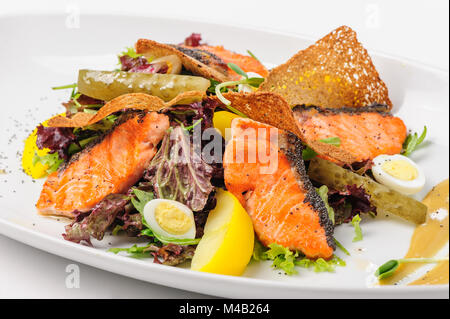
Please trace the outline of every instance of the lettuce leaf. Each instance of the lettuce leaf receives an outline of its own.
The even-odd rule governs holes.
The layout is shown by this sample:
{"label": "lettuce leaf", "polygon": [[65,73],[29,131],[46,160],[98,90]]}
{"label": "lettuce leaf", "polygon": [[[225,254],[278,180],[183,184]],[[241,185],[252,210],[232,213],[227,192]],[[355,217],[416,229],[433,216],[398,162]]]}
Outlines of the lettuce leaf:
{"label": "lettuce leaf", "polygon": [[177,126],[167,133],[163,140],[160,148],[150,164],[145,177],[153,184],[154,190],[157,198],[169,199],[178,201],[184,204],[194,211],[199,211],[204,208],[208,200],[209,195],[214,189],[211,180],[213,172],[213,168],[203,160],[198,151],[191,142],[187,131],[180,126]]}
{"label": "lettuce leaf", "polygon": [[275,243],[270,244],[268,248],[264,247],[255,237],[255,242],[253,256],[254,261],[269,260],[273,261],[272,266],[273,268],[282,270],[288,275],[298,274],[298,272],[295,268],[296,266],[304,268],[312,268],[316,272],[334,272],[336,266],[345,266],[346,264],[344,260],[335,255],[329,260],[321,258],[315,260],[307,258],[304,255],[300,256],[299,252],[294,252],[287,248]]}
{"label": "lettuce leaf", "polygon": [[297,273],[297,269],[296,271],[294,262],[296,257],[299,256],[297,252],[293,253],[291,250],[276,243],[269,244],[269,249],[264,254],[266,258],[273,261],[272,267],[276,269],[280,269],[284,271],[288,275],[292,275]]}
{"label": "lettuce leaf", "polygon": [[50,174],[56,171],[64,161],[63,159],[60,159],[58,153],[49,153],[45,155],[41,156],[39,156],[36,151],[33,157],[32,161],[32,165],[35,166],[39,161],[42,165],[46,165],[49,167],[45,170],[47,174]]}
{"label": "lettuce leaf", "polygon": [[352,219],[351,223],[353,226],[355,231],[355,235],[353,239],[353,242],[361,241],[363,238],[362,230],[361,229],[360,225],[361,219],[359,215],[355,215]]}
{"label": "lettuce leaf", "polygon": [[80,221],[76,221],[65,227],[66,233],[63,235],[64,239],[77,243],[84,242],[91,244],[90,239],[92,236],[98,240],[102,240],[107,229],[112,225],[118,214],[124,211],[126,206],[130,200],[129,196],[121,194],[111,194],[108,195],[96,205],[90,214],[85,217]]}

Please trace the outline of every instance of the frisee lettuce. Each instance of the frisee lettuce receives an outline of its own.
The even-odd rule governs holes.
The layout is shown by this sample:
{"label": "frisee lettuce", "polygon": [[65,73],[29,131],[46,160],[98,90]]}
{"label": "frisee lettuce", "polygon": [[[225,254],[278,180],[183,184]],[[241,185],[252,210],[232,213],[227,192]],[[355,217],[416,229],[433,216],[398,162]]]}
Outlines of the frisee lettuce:
{"label": "frisee lettuce", "polygon": [[361,241],[363,238],[362,230],[361,229],[360,225],[361,219],[359,215],[359,213],[352,218],[351,224],[353,225],[355,231],[355,235],[353,239],[353,242]]}
{"label": "frisee lettuce", "polygon": [[121,52],[118,56],[120,57],[126,55],[131,57],[132,58],[137,58],[141,56],[142,56],[142,54],[138,54],[133,47],[126,47],[124,51]]}
{"label": "frisee lettuce", "polygon": [[328,261],[322,258],[319,258],[315,260],[311,260],[311,259],[305,257],[297,260],[295,261],[295,265],[303,268],[313,268],[315,273],[316,272],[334,272],[336,266],[340,266],[342,267],[346,266],[346,264],[344,260],[335,255],[333,255],[333,257],[329,260]]}
{"label": "frisee lettuce", "polygon": [[59,158],[59,156],[57,152],[53,153],[49,153],[41,156],[39,156],[36,151],[35,153],[32,160],[32,165],[35,166],[38,162],[45,166],[47,166],[46,173],[50,174],[56,171],[64,161],[63,159]]}
{"label": "frisee lettuce", "polygon": [[283,271],[288,275],[298,274],[298,271],[294,268],[297,266],[304,268],[313,268],[315,272],[334,272],[336,266],[345,266],[346,264],[344,260],[335,255],[328,261],[322,258],[319,258],[315,260],[302,256],[297,252],[294,252],[287,248],[275,243],[270,244],[268,248],[264,247],[255,237],[255,242],[253,254],[254,261],[269,260],[273,261],[272,267]]}

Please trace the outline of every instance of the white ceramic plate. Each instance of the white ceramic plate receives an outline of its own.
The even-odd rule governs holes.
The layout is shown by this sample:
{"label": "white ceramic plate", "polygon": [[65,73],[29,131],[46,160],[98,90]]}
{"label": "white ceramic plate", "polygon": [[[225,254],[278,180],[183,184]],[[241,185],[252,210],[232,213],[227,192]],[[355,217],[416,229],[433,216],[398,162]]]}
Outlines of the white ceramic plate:
{"label": "white ceramic plate", "polygon": [[[199,273],[187,269],[157,265],[148,260],[138,260],[105,252],[109,247],[130,246],[130,239],[106,237],[102,242],[95,242],[96,249],[67,242],[61,238],[67,220],[41,217],[36,214],[34,205],[39,195],[42,181],[34,182],[20,170],[20,160],[23,141],[36,124],[63,110],[59,104],[67,99],[69,91],[52,91],[50,87],[76,82],[78,68],[114,69],[117,62],[116,54],[142,36],[169,43],[179,43],[192,32],[201,32],[205,41],[211,44],[221,44],[240,53],[249,49],[270,66],[282,63],[299,50],[309,45],[310,41],[291,35],[190,21],[123,16],[84,15],[82,29],[65,28],[65,17],[59,15],[31,16],[0,17],[0,36],[2,43],[0,54],[0,86],[2,94],[2,104],[0,146],[0,169],[7,172],[0,175],[0,233],[40,249],[102,269],[146,281],[187,290],[224,297],[310,298],[411,297],[448,297],[448,285],[429,287],[373,287],[373,271],[381,264],[389,259],[403,256],[407,249],[414,226],[393,217],[380,217],[374,220],[365,220],[363,224],[364,241],[352,244],[353,230],[348,224],[336,228],[336,236],[351,253],[351,258],[336,251],[347,263],[347,267],[338,267],[335,273],[316,273],[302,269],[294,276],[286,276],[270,268],[270,262],[251,263],[242,278]],[[413,154],[413,159],[426,171],[427,181],[424,191],[416,197],[421,199],[434,185],[448,177],[449,154],[448,133],[448,73],[399,59],[373,53],[374,62],[389,88],[394,105],[394,113],[402,118],[411,130],[420,132],[425,124],[430,130],[426,145]]]}

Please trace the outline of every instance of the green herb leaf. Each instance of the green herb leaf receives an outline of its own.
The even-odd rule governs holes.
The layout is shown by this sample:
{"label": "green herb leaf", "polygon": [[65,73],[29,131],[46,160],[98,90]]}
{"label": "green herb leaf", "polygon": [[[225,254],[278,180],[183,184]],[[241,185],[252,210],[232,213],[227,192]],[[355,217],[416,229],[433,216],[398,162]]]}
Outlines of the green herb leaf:
{"label": "green herb leaf", "polygon": [[320,188],[316,189],[316,190],[318,194],[321,198],[324,203],[326,208],[328,212],[329,217],[333,224],[335,224],[335,213],[333,208],[329,205],[328,200],[328,188],[326,185],[322,185]]}
{"label": "green herb leaf", "polygon": [[417,133],[411,134],[409,134],[405,141],[403,145],[403,150],[402,155],[406,156],[410,156],[412,152],[416,150],[418,146],[422,144],[426,137],[427,132],[427,128],[425,125],[423,131],[419,137]]}
{"label": "green herb leaf", "polygon": [[247,73],[242,70],[239,66],[233,63],[228,63],[228,67],[238,74],[244,77],[244,78],[248,78],[248,77]]}
{"label": "green herb leaf", "polygon": [[383,279],[389,277],[396,271],[399,266],[399,264],[398,260],[390,260],[384,264],[377,269],[375,273],[375,276],[379,278],[377,279]]}
{"label": "green herb leaf", "polygon": [[56,90],[67,89],[71,88],[74,89],[77,87],[77,83],[73,83],[73,84],[64,85],[62,86],[52,87],[52,90]]}
{"label": "green herb leaf", "polygon": [[450,260],[448,256],[443,258],[406,258],[395,260],[390,260],[384,264],[379,267],[376,271],[374,275],[380,280],[391,276],[398,268],[401,263],[436,263]]}
{"label": "green herb leaf", "polygon": [[249,50],[247,50],[247,52],[250,56],[256,60],[261,63],[261,61]]}
{"label": "green herb leaf", "polygon": [[361,219],[359,215],[360,214],[353,216],[351,223],[353,226],[355,231],[355,235],[353,239],[353,242],[361,241],[363,238],[362,231],[360,225]]}
{"label": "green herb leaf", "polygon": [[194,129],[194,127],[198,125],[203,120],[202,118],[198,120],[195,123],[190,126],[186,127],[183,127],[185,126],[181,123],[182,128],[183,128],[188,131],[190,131]]}
{"label": "green herb leaf", "polygon": [[348,250],[335,238],[333,238],[335,243],[337,247],[341,249],[346,255],[350,256],[350,254]]}
{"label": "green herb leaf", "polygon": [[150,245],[150,244],[146,246],[142,246],[138,247],[137,245],[133,245],[132,247],[128,248],[111,248],[107,251],[117,254],[120,252],[126,252],[133,258],[148,258],[153,256],[148,252],[146,250]]}
{"label": "green herb leaf", "polygon": [[318,155],[313,149],[308,146],[303,149],[302,154],[303,160],[308,161],[312,159]]}
{"label": "green herb leaf", "polygon": [[146,228],[141,231],[141,235],[144,235],[150,237],[155,237],[155,236],[152,230],[148,228]]}
{"label": "green herb leaf", "polygon": [[321,142],[332,145],[339,147],[340,147],[341,143],[341,139],[338,137],[328,137],[330,138],[321,139],[320,142]]}
{"label": "green herb leaf", "polygon": [[[313,149],[308,146],[305,146],[307,147],[303,150],[302,155],[304,160],[307,161],[312,159],[318,155]],[[318,141],[328,144],[333,145],[337,147],[340,147],[341,143],[341,139],[338,137],[329,137]]]}
{"label": "green herb leaf", "polygon": [[257,88],[263,83],[265,79],[263,78],[257,77],[247,78],[246,84],[250,85],[256,88]]}

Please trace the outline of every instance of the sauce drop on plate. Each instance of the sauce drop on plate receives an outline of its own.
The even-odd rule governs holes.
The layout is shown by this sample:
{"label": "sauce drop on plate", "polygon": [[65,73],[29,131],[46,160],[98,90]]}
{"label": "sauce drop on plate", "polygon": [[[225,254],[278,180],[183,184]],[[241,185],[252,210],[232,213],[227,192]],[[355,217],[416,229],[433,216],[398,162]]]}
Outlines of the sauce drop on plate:
{"label": "sauce drop on plate", "polygon": [[[412,237],[409,249],[405,258],[432,258],[440,251],[449,240],[449,180],[447,179],[434,187],[422,202],[428,207],[427,219],[424,224],[417,226]],[[410,285],[418,285],[445,284],[449,282],[449,261],[444,261],[437,264],[434,268],[418,279],[408,284]],[[410,275],[425,264],[420,263],[410,263],[406,264],[401,264],[394,275],[380,281],[380,285],[388,285],[396,283]],[[440,218],[436,218],[437,213],[439,213]]]}

